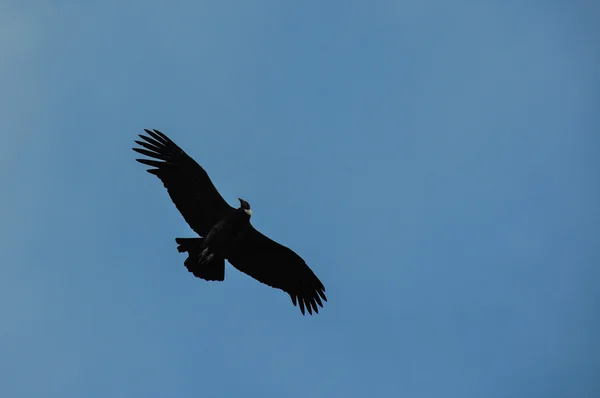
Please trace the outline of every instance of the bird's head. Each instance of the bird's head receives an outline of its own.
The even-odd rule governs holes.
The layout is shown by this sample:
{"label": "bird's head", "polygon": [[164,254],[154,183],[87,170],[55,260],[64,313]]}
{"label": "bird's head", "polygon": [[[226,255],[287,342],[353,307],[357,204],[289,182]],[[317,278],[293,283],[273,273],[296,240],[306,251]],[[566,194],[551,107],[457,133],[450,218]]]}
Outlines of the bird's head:
{"label": "bird's head", "polygon": [[240,201],[240,209],[241,209],[249,216],[253,215],[252,214],[252,212],[250,208],[250,204],[246,201],[240,198],[237,199]]}

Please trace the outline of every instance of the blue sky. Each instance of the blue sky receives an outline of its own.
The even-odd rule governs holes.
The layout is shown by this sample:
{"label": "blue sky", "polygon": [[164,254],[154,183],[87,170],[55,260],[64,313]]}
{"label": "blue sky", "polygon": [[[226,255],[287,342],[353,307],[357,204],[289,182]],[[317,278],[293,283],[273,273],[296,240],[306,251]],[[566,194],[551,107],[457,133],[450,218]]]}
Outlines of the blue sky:
{"label": "blue sky", "polygon": [[[0,170],[3,187],[0,197],[0,396],[7,397],[361,397],[597,397],[600,392],[600,317],[600,241],[600,149],[598,20],[600,7],[590,1],[457,1],[287,2],[269,1],[156,2],[4,1],[0,3]],[[143,128],[160,128],[204,166],[225,198],[233,205],[239,195],[251,203],[256,227],[299,252],[326,285],[329,301],[318,316],[303,317],[285,293],[265,287],[228,266],[225,283],[211,284],[192,277],[185,269],[173,238],[192,235],[159,182],[134,161],[133,141]]]}

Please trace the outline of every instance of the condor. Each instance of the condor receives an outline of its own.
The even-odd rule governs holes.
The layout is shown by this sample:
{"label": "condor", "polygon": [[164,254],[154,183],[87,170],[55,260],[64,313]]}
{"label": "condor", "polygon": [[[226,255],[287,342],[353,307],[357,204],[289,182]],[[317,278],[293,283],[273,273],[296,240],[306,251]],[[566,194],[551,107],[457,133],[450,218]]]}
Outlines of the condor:
{"label": "condor", "polygon": [[252,212],[249,203],[239,198],[240,206],[236,209],[229,205],[217,190],[204,169],[163,133],[157,130],[144,129],[147,135],[139,135],[143,141],[134,141],[143,148],[132,148],[136,152],[154,159],[135,159],[140,163],[151,166],[147,171],[161,180],[171,199],[188,224],[200,236],[193,238],[176,238],[178,252],[187,252],[188,256],[184,263],[187,270],[197,277],[209,281],[223,281],[225,276],[225,259],[238,270],[266,285],[280,289],[289,294],[294,305],[298,305],[304,316],[306,308],[309,314],[318,313],[318,306],[323,307],[323,301],[327,301],[324,286],[300,256],[286,246],[276,242],[255,229],[250,222]]}

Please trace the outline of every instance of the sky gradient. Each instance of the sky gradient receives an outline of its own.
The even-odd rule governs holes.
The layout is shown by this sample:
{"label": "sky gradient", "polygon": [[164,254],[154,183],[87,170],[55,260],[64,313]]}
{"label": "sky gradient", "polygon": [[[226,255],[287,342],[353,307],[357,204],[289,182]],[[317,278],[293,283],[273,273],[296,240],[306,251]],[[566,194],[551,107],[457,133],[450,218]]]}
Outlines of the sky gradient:
{"label": "sky gradient", "polygon": [[[0,397],[114,398],[123,397],[456,397],[591,398],[600,396],[600,206],[600,90],[599,5],[592,1],[346,1],[342,2],[212,1],[49,2],[0,0],[0,175],[3,187],[0,197]],[[329,301],[319,315],[303,317],[285,293],[261,285],[227,264],[225,283],[207,283],[188,274],[173,238],[193,235],[156,178],[145,172],[131,149],[142,128],[159,128],[203,165],[226,200],[234,206],[240,196],[252,203],[254,226],[300,253],[326,286]]]}

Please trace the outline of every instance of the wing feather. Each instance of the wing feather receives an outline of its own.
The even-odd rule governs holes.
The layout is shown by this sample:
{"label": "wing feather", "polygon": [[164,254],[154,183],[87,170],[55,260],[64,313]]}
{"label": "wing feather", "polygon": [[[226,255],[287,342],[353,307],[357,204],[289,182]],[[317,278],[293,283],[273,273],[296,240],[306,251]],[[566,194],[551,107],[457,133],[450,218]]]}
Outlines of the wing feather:
{"label": "wing feather", "polygon": [[163,183],[171,199],[190,227],[200,236],[205,236],[212,227],[230,212],[234,210],[223,198],[217,190],[204,169],[163,133],[157,130],[144,129],[148,136],[139,135],[144,141],[134,141],[143,148],[131,148],[136,152],[157,160],[147,159],[135,159],[140,163],[153,167],[146,171],[157,176]]}
{"label": "wing feather", "polygon": [[323,284],[300,256],[287,247],[269,238],[250,225],[250,229],[229,254],[227,259],[234,267],[266,285],[283,290],[290,295],[294,307],[298,304],[303,315],[305,311],[318,313],[318,307],[323,307],[323,301],[327,301],[325,294],[325,288]]}

